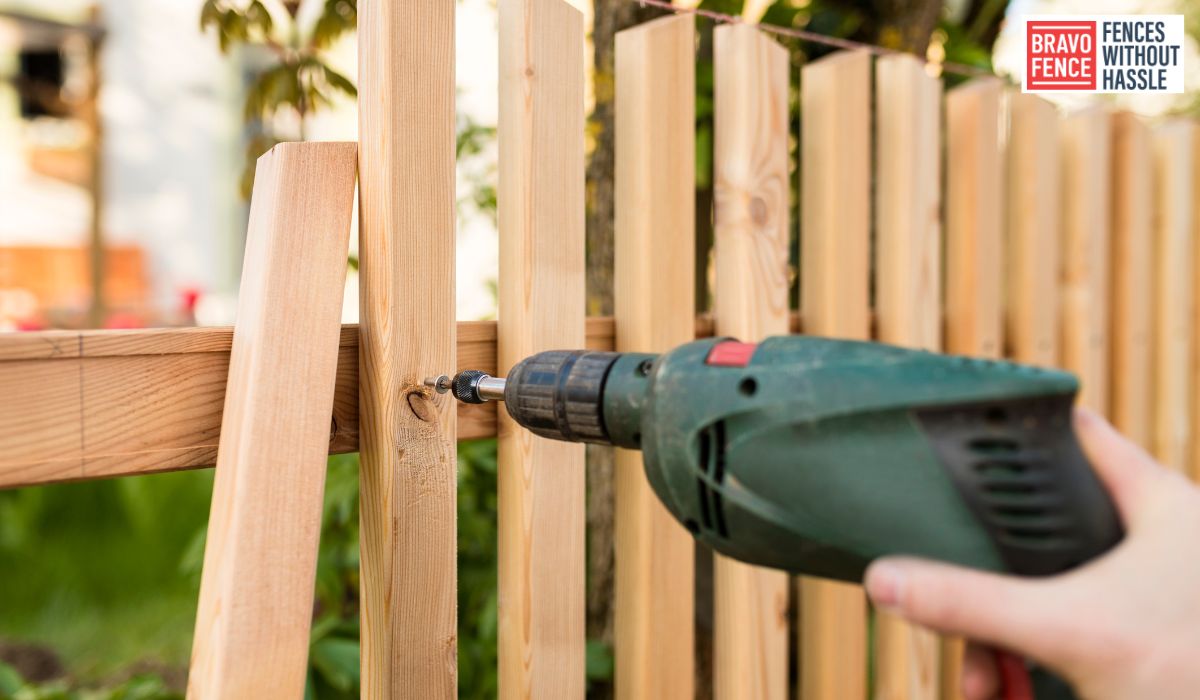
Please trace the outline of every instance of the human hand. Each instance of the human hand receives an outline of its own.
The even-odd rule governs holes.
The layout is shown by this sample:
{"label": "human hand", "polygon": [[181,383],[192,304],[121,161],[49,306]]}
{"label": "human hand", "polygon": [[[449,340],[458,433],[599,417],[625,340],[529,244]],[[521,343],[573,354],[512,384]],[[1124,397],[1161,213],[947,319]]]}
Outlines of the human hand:
{"label": "human hand", "polygon": [[987,647],[1005,649],[1032,659],[1070,682],[1079,696],[1088,700],[1200,698],[1200,552],[1200,489],[1178,473],[1165,469],[1094,413],[1077,408],[1073,424],[1084,450],[1113,499],[1127,531],[1124,540],[1108,553],[1069,572],[1050,578],[1019,578],[907,557],[888,557],[877,560],[867,569],[865,585],[874,605],[917,624],[971,640],[963,663],[962,690],[968,700],[989,700],[998,697],[1000,682],[993,655]]}

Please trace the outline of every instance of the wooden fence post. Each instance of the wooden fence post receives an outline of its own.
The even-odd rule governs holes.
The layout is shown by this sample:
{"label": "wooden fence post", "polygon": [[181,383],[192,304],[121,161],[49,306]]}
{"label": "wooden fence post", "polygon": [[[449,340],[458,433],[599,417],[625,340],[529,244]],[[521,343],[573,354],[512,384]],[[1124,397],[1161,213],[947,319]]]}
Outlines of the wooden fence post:
{"label": "wooden fence post", "polygon": [[1112,224],[1110,358],[1110,406],[1108,412],[1116,428],[1123,434],[1144,447],[1149,447],[1152,390],[1150,361],[1153,314],[1151,306],[1153,265],[1153,170],[1149,128],[1135,114],[1119,113],[1113,119],[1111,176],[1112,180],[1111,220]]}
{"label": "wooden fence post", "polygon": [[1042,366],[1056,366],[1059,359],[1059,208],[1059,159],[1057,110],[1052,104],[1037,96],[1010,92],[1010,134],[1008,147],[1007,208],[1008,243],[1006,258],[1008,299],[1006,335],[1013,360]]}
{"label": "wooden fence post", "polygon": [[[788,173],[788,52],[750,25],[727,25],[714,29],[715,113],[714,173],[715,320],[718,334],[734,336],[748,342],[789,332],[788,269],[789,178]],[[733,698],[786,699],[788,668],[788,578],[784,573],[751,566],[714,554],[714,696],[720,700]]]}
{"label": "wooden fence post", "polygon": [[210,515],[188,685],[189,699],[304,696],[324,487],[329,423],[333,405],[341,311],[355,179],[355,145],[351,143],[279,144],[258,160]]}
{"label": "wooden fence post", "polygon": [[456,481],[455,405],[450,396],[432,396],[420,383],[424,377],[452,370],[455,364],[455,161],[454,0],[418,0],[401,4],[380,0],[364,0],[359,5],[360,336],[361,580],[362,697],[367,698],[454,698],[457,692]]}
{"label": "wooden fence post", "polygon": [[[689,310],[695,308],[694,267],[686,262],[695,256],[695,107],[695,19],[687,15],[658,19],[616,34],[615,311],[617,351],[660,352],[694,339],[695,323]],[[615,607],[616,696],[624,699],[691,698],[694,691],[694,544],[691,535],[673,519],[648,486],[639,451],[617,450],[614,473],[616,493],[615,534],[616,564]]]}
{"label": "wooden fence post", "polygon": [[[871,56],[865,52],[839,52],[809,64],[802,69],[801,176],[801,305],[805,333],[864,340],[870,336],[869,280]],[[867,694],[867,603],[860,586],[812,578],[799,579],[799,657],[801,696],[804,700],[862,700]]]}
{"label": "wooden fence post", "polygon": [[1110,170],[1111,137],[1109,113],[1100,108],[1092,108],[1070,116],[1061,122],[1061,148],[1063,182],[1062,259],[1062,323],[1061,332],[1062,366],[1079,376],[1082,385],[1079,403],[1103,414],[1109,407],[1107,365],[1109,353],[1108,333],[1110,242]]}
{"label": "wooden fence post", "polygon": [[[563,0],[501,0],[499,4],[500,58],[499,163],[500,267],[499,286],[498,369],[504,374],[520,359],[542,350],[582,348],[585,340],[584,195],[584,40],[582,15]],[[504,698],[582,698],[584,694],[585,616],[584,446],[537,438],[499,411],[499,636],[500,696]]]}
{"label": "wooden fence post", "polygon": [[[946,104],[945,301],[946,313],[944,330],[945,348],[948,353],[999,359],[1003,350],[1003,329],[1002,296],[1004,188],[1001,121],[1002,81],[989,77],[975,79],[946,93]],[[962,697],[960,687],[963,647],[961,639],[948,639],[943,643],[941,657],[941,700],[957,700]]]}
{"label": "wooden fence post", "polygon": [[[941,305],[940,138],[941,82],[925,72],[924,62],[910,55],[893,55],[876,60],[876,274],[876,306],[880,341],[938,351],[941,346]],[[884,698],[937,699],[939,687],[939,642],[935,633],[910,625],[887,613],[876,611],[876,696]]]}
{"label": "wooden fence post", "polygon": [[1158,127],[1153,134],[1155,210],[1154,227],[1154,348],[1151,366],[1153,374],[1153,425],[1151,451],[1160,462],[1173,469],[1184,470],[1189,468],[1189,435],[1192,385],[1188,379],[1191,366],[1193,235],[1193,124],[1178,119]]}

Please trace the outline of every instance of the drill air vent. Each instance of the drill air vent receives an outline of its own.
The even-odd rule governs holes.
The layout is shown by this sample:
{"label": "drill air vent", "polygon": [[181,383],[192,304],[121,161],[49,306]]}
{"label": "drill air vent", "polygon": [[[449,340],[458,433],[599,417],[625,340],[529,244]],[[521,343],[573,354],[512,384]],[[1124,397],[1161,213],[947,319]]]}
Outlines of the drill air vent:
{"label": "drill air vent", "polygon": [[728,537],[720,489],[725,477],[726,448],[725,427],[724,421],[717,421],[701,430],[699,434],[699,445],[698,454],[699,468],[702,473],[697,479],[701,519],[701,524],[705,530],[714,530],[720,537]]}

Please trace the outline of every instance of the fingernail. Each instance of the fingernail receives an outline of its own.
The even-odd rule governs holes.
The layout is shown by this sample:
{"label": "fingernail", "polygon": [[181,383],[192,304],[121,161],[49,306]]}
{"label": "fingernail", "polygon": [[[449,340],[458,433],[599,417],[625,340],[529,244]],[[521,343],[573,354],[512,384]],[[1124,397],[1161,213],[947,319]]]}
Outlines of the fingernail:
{"label": "fingernail", "polygon": [[898,607],[902,598],[905,581],[905,576],[901,568],[886,562],[880,562],[871,566],[868,570],[866,578],[866,589],[871,599],[877,606],[885,608],[894,608]]}

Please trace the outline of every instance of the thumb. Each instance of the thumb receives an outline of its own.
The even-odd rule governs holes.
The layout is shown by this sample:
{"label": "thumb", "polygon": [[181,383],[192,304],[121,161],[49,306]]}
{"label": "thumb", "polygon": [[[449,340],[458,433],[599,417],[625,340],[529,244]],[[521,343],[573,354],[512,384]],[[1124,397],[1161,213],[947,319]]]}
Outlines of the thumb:
{"label": "thumb", "polygon": [[888,557],[876,561],[868,568],[864,582],[868,593],[875,605],[909,621],[947,634],[958,635],[1023,654],[1045,662],[1070,631],[1069,621],[1064,616],[1058,586],[1045,580],[1023,579],[908,557]]}

